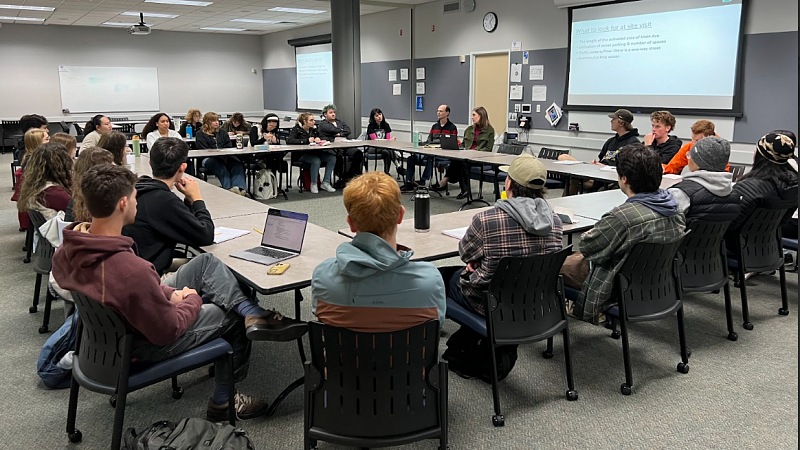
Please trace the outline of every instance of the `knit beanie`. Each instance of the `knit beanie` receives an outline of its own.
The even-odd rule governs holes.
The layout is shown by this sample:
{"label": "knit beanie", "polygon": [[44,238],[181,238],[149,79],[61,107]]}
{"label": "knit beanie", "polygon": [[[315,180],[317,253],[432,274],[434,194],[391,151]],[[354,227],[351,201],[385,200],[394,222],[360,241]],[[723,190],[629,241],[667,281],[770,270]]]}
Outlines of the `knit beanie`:
{"label": "knit beanie", "polygon": [[757,144],[757,151],[765,158],[771,162],[778,164],[786,164],[793,156],[795,148],[795,143],[792,138],[784,134],[771,132],[760,139]]}
{"label": "knit beanie", "polygon": [[725,172],[730,156],[730,145],[728,141],[722,138],[715,136],[710,136],[697,141],[692,147],[689,153],[690,159],[702,170],[717,172]]}

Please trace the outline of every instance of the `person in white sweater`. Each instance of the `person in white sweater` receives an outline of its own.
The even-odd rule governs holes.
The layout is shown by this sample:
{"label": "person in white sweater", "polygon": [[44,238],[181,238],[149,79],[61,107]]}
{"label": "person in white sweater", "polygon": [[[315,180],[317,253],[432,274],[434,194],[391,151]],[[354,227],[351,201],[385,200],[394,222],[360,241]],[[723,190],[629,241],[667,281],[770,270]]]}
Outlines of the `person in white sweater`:
{"label": "person in white sweater", "polygon": [[85,136],[82,142],[81,148],[84,149],[96,146],[102,136],[112,130],[112,125],[110,120],[107,116],[101,115],[96,115],[86,123],[83,131]]}
{"label": "person in white sweater", "polygon": [[146,143],[148,148],[153,148],[153,144],[160,138],[167,137],[182,139],[179,133],[174,128],[174,124],[169,116],[165,113],[156,113],[145,126],[142,132],[142,135],[146,136]]}

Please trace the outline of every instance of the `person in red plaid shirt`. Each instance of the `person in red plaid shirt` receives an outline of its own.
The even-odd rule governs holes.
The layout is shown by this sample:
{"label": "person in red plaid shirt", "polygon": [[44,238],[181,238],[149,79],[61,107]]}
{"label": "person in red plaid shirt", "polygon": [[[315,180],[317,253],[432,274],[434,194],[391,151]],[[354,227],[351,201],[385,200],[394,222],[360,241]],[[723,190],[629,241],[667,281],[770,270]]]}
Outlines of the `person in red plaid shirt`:
{"label": "person in red plaid shirt", "polygon": [[497,201],[493,209],[476,214],[459,245],[459,253],[462,260],[467,264],[465,268],[446,268],[442,270],[447,295],[468,310],[485,316],[484,294],[501,258],[508,256],[525,257],[556,252],[562,249],[562,222],[544,198],[547,170],[539,160],[526,153],[514,159],[511,165],[499,167],[501,171],[507,172],[505,187],[508,199]]}

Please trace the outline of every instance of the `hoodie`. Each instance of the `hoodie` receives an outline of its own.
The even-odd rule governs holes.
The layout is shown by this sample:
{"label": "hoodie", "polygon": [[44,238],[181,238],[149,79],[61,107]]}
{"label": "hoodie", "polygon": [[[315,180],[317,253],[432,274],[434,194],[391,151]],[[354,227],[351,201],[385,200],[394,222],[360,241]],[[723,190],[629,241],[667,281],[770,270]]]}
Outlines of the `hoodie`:
{"label": "hoodie", "polygon": [[430,320],[439,320],[442,324],[445,318],[446,300],[443,280],[435,266],[428,262],[410,262],[413,251],[401,246],[395,249],[379,236],[371,233],[358,232],[351,242],[342,243],[337,249],[336,257],[325,260],[315,268],[312,277],[312,310],[320,321],[327,324],[362,332],[388,332],[406,329]]}
{"label": "hoodie", "polygon": [[653,192],[638,193],[626,200],[626,203],[640,203],[657,213],[665,217],[670,217],[679,213],[678,204],[674,197],[667,190],[659,189],[657,191]]}
{"label": "hoodie", "polygon": [[134,242],[130,237],[93,235],[88,232],[90,223],[73,223],[64,228],[62,244],[52,257],[52,275],[61,288],[82,293],[119,313],[128,323],[154,345],[163,346],[168,345],[184,334],[196,319],[202,305],[201,297],[192,293],[176,304],[169,301],[175,288],[162,284],[158,274],[150,263],[136,256]]}
{"label": "hoodie", "polygon": [[164,182],[143,175],[136,184],[137,196],[137,212],[135,222],[124,227],[122,231],[123,235],[131,237],[137,245],[140,257],[152,263],[159,274],[163,275],[169,268],[172,263],[174,249],[176,244],[184,244],[195,248],[213,244],[214,237],[214,224],[210,214],[202,200],[190,203],[180,200]]}
{"label": "hoodie", "polygon": [[[727,197],[732,191],[732,180],[733,174],[729,172],[714,172],[702,170],[688,173],[683,177],[683,181],[692,181],[702,186],[712,194],[718,197]],[[668,189],[677,202],[679,211],[686,213],[687,209],[690,207],[691,201],[690,197],[680,188],[673,187]]]}
{"label": "hoodie", "polygon": [[459,252],[461,260],[476,267],[474,271],[463,271],[458,284],[463,294],[474,310],[481,314],[485,314],[484,295],[502,257],[525,257],[551,253],[562,250],[562,222],[545,200],[519,197],[506,200],[498,200],[492,209],[476,214],[459,245]]}
{"label": "hoodie", "polygon": [[621,136],[616,134],[607,140],[604,144],[598,156],[598,161],[605,165],[615,166],[615,157],[619,150],[624,146],[640,142],[638,138],[639,134],[637,127],[636,127]]}
{"label": "hoodie", "polygon": [[662,160],[662,165],[668,165],[672,159],[679,151],[682,145],[682,141],[677,137],[673,135],[669,135],[667,141],[662,144],[659,144],[654,140],[650,147],[658,153]]}

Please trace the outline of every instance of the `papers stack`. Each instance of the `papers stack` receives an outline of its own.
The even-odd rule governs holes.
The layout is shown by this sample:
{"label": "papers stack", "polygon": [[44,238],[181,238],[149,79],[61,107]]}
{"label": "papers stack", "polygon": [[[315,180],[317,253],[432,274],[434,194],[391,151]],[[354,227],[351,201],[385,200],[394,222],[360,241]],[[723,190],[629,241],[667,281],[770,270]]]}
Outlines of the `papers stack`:
{"label": "papers stack", "polygon": [[463,228],[459,228],[450,230],[444,230],[443,229],[442,234],[458,239],[462,239],[466,232],[468,228],[469,227],[461,227]]}
{"label": "papers stack", "polygon": [[250,233],[250,231],[231,228],[225,227],[216,227],[215,230],[214,243],[217,244],[233,239],[243,236]]}

